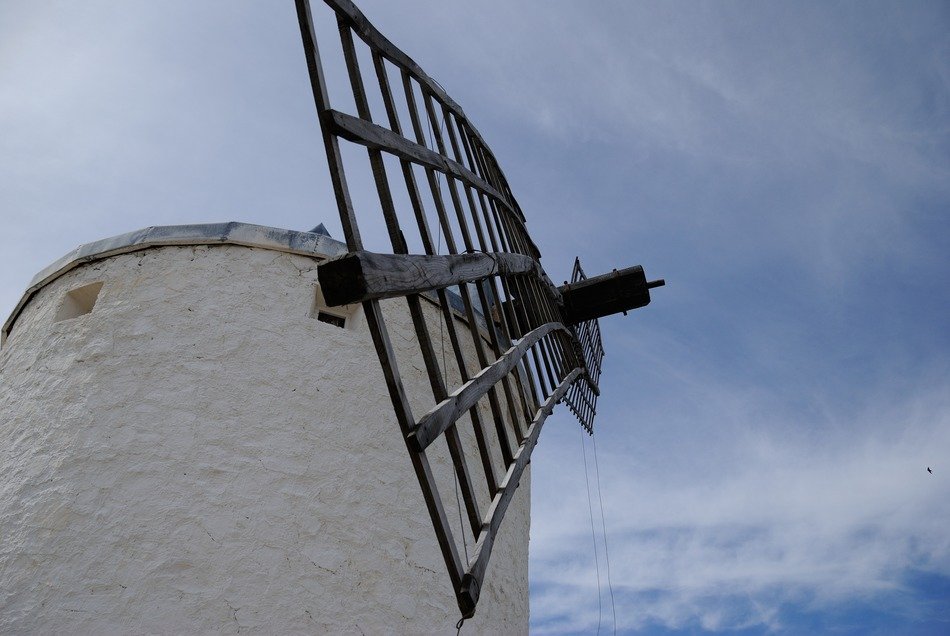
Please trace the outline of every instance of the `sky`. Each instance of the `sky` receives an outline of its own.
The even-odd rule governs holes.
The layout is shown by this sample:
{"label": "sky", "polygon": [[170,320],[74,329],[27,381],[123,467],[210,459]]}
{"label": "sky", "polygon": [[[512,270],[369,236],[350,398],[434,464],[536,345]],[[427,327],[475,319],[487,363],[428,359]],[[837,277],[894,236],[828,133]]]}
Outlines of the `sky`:
{"label": "sky", "polygon": [[[715,634],[950,634],[950,157],[950,5],[944,2],[460,2],[363,0],[359,5],[374,24],[444,86],[479,129],[506,172],[552,280],[565,280],[577,255],[590,275],[636,264],[667,281],[647,308],[601,320],[606,353],[595,436],[587,438],[563,407],[549,419],[532,460],[531,623],[532,633]],[[242,0],[83,2],[1,0],[0,9],[0,312],[6,318],[34,274],[79,244],[148,226],[234,220],[304,230],[323,221],[333,236],[341,237],[292,3]],[[314,2],[319,39],[334,36],[327,9]]]}

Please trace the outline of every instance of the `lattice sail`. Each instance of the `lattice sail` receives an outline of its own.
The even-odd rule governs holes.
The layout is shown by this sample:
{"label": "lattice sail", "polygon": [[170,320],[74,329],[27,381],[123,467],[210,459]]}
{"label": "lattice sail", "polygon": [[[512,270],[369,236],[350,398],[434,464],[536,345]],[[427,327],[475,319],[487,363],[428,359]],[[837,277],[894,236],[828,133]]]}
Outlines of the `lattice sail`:
{"label": "lattice sail", "polygon": [[[565,316],[563,291],[553,285],[539,264],[540,253],[526,230],[525,218],[491,150],[460,108],[413,60],[382,36],[349,0],[325,0],[336,20],[355,114],[332,109],[317,45],[309,0],[295,1],[332,182],[349,254],[320,266],[319,280],[328,305],[362,302],[396,416],[428,508],[462,615],[473,615],[496,534],[548,415],[565,397],[585,427],[591,431],[603,350],[596,319],[574,325]],[[380,303],[381,299],[404,297],[415,335],[414,353],[423,360],[430,390],[427,396],[408,395]],[[464,563],[445,511],[427,451],[435,441],[446,443],[469,521],[462,542],[467,552],[470,534],[475,546]],[[344,170],[344,153],[364,147],[379,203],[356,212]],[[361,226],[373,216],[385,226],[392,253],[365,251]],[[438,347],[431,331],[433,305],[440,313]],[[460,430],[478,447],[466,454]],[[451,344],[450,364],[445,363],[444,338]],[[410,405],[422,403],[428,410],[419,416]],[[574,283],[584,276],[577,262]],[[454,478],[442,487],[454,488]]]}
{"label": "lattice sail", "polygon": [[[574,382],[564,400],[579,421],[589,433],[593,434],[593,421],[596,414],[596,405],[599,394],[598,388],[604,352],[599,324],[595,317],[578,323],[574,327],[574,332],[580,348],[580,353],[592,382]],[[571,286],[588,279],[580,263],[579,258],[575,258],[572,274]]]}

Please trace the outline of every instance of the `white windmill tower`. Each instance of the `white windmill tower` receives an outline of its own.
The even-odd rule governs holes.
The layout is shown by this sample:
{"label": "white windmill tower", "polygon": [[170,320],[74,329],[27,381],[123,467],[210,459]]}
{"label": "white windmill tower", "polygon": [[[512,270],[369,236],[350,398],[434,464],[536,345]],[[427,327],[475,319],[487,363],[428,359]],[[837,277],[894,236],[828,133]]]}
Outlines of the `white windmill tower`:
{"label": "white windmill tower", "polygon": [[[461,613],[480,631],[514,633],[527,631],[529,493],[527,464],[545,419],[562,399],[591,431],[602,354],[596,317],[646,305],[651,287],[638,266],[586,281],[577,264],[573,282],[556,288],[544,273],[521,212],[491,151],[454,101],[416,63],[385,39],[348,0],[328,0],[324,18],[337,19],[356,115],[331,109],[307,0],[297,0],[301,32],[346,243],[337,242],[320,231],[298,232],[238,223],[150,228],[82,246],[38,274],[3,327],[0,354],[0,541],[0,632],[176,632],[219,631],[413,633],[445,631]],[[378,218],[393,246],[388,254],[364,251],[360,231],[373,213],[355,210],[349,197],[340,142],[366,147],[379,201]],[[369,99],[383,103],[387,122],[372,122]],[[358,46],[372,59],[373,71],[359,68]]]}

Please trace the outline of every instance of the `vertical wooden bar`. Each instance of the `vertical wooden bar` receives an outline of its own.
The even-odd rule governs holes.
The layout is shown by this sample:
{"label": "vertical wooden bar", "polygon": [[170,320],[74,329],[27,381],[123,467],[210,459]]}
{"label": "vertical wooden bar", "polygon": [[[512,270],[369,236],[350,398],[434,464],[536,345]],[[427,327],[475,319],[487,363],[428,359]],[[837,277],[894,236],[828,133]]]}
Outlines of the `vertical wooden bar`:
{"label": "vertical wooden bar", "polygon": [[[425,171],[431,194],[446,241],[447,249],[450,254],[457,254],[458,250],[441,193],[436,172],[426,166]],[[476,318],[467,286],[461,285],[459,290],[478,361],[482,368],[486,367],[483,348]],[[420,120],[409,73],[403,70],[403,85],[408,104],[410,119],[417,142],[424,145],[425,135]],[[483,428],[477,425],[475,431],[478,441],[480,455],[492,496],[497,492],[498,485]],[[493,417],[497,417],[500,412],[493,390],[489,395],[489,403]],[[506,456],[504,444],[500,444],[502,455],[506,463],[511,451]],[[463,370],[463,382],[469,380],[467,370]]]}
{"label": "vertical wooden bar", "polygon": [[[511,464],[513,460],[512,447],[504,424],[504,420],[496,392],[493,388],[488,395],[499,443],[506,466]],[[468,227],[458,194],[454,177],[446,175],[446,179],[450,195],[456,214],[458,224],[463,236],[463,242],[467,250],[474,251],[473,245]],[[430,123],[437,121],[431,102],[431,94],[423,90],[423,101]],[[481,367],[485,368],[489,363],[480,339],[476,336],[476,351]],[[445,147],[440,130],[433,125],[433,134],[439,153],[446,157]],[[480,281],[473,283],[481,305],[483,309],[488,306],[487,299]],[[490,337],[494,333],[492,323],[488,319],[487,324]],[[492,344],[497,348],[497,341]],[[474,314],[470,319],[474,321]]]}
{"label": "vertical wooden bar", "polygon": [[[446,397],[446,391],[438,362],[418,295],[413,294],[406,296],[407,303],[435,400],[439,402]],[[408,248],[401,230],[390,190],[382,155],[379,150],[367,149],[381,206],[394,252],[398,254],[408,253]],[[479,526],[479,514],[473,486],[457,431],[453,426],[447,437],[448,446],[473,531]],[[350,81],[359,116],[366,121],[372,121],[371,115],[349,26],[340,18],[339,23],[342,46],[350,77]]]}
{"label": "vertical wooden bar", "polygon": [[[330,172],[347,243],[348,249],[357,250],[363,248],[346,183],[338,142],[336,138],[324,124],[323,114],[330,106],[313,27],[309,0],[296,0],[296,7],[313,93],[324,138]],[[382,368],[396,417],[405,438],[415,422],[412,415],[380,310],[378,301],[363,302],[366,319]],[[424,454],[413,453],[407,442],[407,448],[423,494],[454,589],[460,589],[463,568],[428,462]]]}
{"label": "vertical wooden bar", "polygon": [[330,108],[328,95],[312,21],[309,0],[295,0],[296,8],[313,95],[320,123],[331,179],[348,249],[354,251],[363,248],[343,169],[343,164],[338,141],[324,121],[323,113]]}
{"label": "vertical wooden bar", "polygon": [[[424,249],[429,254],[436,254],[436,248],[433,242],[427,219],[412,169],[408,161],[400,160],[407,189],[420,233]],[[469,380],[467,365],[455,326],[455,322],[451,307],[444,288],[437,291],[442,314],[463,384]],[[381,93],[392,130],[398,134],[403,135],[385,67],[384,58],[374,50],[373,57]],[[491,463],[480,415],[477,407],[470,410],[470,415],[489,488],[491,494],[498,488]],[[447,434],[453,439],[451,443],[459,445],[458,432],[454,429]],[[446,389],[442,387],[436,394],[436,402],[445,398]],[[473,533],[477,531],[478,520],[473,522]],[[477,501],[473,510],[477,514]]]}

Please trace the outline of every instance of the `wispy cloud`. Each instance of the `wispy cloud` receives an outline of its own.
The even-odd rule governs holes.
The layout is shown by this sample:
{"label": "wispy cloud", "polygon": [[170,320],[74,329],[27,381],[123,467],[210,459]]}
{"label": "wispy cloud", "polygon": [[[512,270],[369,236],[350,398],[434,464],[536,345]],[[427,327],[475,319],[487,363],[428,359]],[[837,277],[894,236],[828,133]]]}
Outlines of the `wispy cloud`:
{"label": "wispy cloud", "polygon": [[[782,627],[783,606],[794,603],[817,612],[845,603],[869,603],[903,589],[908,576],[918,570],[950,576],[950,507],[945,476],[932,477],[925,468],[950,454],[950,377],[903,401],[882,395],[854,413],[845,430],[832,421],[799,421],[793,413],[776,412],[774,404],[750,403],[750,395],[735,396],[739,410],[724,408],[729,400],[712,400],[703,416],[718,423],[717,442],[705,431],[697,432],[709,453],[697,459],[696,443],[647,440],[619,449],[601,444],[599,452],[615,596],[622,628],[635,631],[656,623],[672,630],[696,625],[709,630],[770,629]],[[534,461],[534,480],[559,493],[559,499],[535,501],[532,542],[533,618],[539,633],[586,632],[596,625],[593,557],[583,473],[564,466],[578,466],[579,444],[566,441]],[[635,421],[614,419],[616,414],[603,417],[601,427],[625,427],[630,436],[642,439]],[[670,419],[695,415],[666,403]],[[599,542],[602,578],[607,568]],[[767,428],[757,414],[771,413]],[[673,424],[678,434],[689,432]]]}

